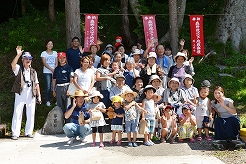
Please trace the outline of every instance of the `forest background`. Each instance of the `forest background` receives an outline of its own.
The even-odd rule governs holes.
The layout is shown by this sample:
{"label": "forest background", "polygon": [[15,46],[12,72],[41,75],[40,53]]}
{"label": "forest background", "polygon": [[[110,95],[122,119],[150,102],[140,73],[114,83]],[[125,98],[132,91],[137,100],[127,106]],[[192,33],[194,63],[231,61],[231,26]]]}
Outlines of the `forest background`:
{"label": "forest background", "polygon": [[[204,23],[205,51],[207,55],[200,63],[201,57],[195,57],[194,65],[196,73],[194,77],[195,81],[195,85],[199,90],[201,81],[205,79],[209,80],[212,84],[210,98],[213,98],[212,89],[217,85],[221,85],[225,90],[225,95],[231,98],[235,101],[235,105],[241,118],[242,126],[246,126],[245,108],[246,98],[246,88],[245,65],[246,61],[245,50],[246,45],[244,38],[239,36],[245,36],[242,29],[246,29],[245,19],[246,15],[242,10],[246,7],[246,3],[242,0],[181,0],[185,5],[182,24],[178,29],[177,35],[178,39],[185,38],[185,48],[191,51],[190,42],[189,15],[196,14],[200,14],[204,15]],[[12,86],[14,81],[14,76],[10,66],[11,62],[15,56],[15,49],[17,45],[22,45],[25,51],[30,51],[34,57],[32,66],[37,70],[41,87],[43,102],[45,87],[42,72],[42,64],[40,55],[46,48],[44,43],[46,39],[50,38],[54,40],[54,50],[58,51],[65,51],[67,47],[66,28],[66,21],[65,0],[4,0],[0,0],[0,71],[0,123],[7,124],[7,132],[11,131],[10,129],[14,103],[14,94],[10,92]],[[109,43],[114,44],[116,35],[123,36],[123,41],[129,54],[130,50],[130,45],[138,40],[142,41],[144,49],[145,45],[143,27],[141,20],[141,15],[146,14],[155,14],[157,27],[158,38],[161,44],[169,45],[170,41],[167,34],[170,26],[170,3],[175,0],[127,0],[118,1],[112,0],[104,1],[98,0],[88,1],[80,0],[80,23],[83,46],[84,13],[90,13],[99,14],[98,35],[102,43],[101,50]],[[40,129],[43,125],[48,112],[55,106],[46,107],[44,102],[42,105],[37,105],[35,124],[35,129]],[[124,38],[124,27],[122,23],[125,15],[129,20],[130,41]],[[140,17],[136,17],[136,12],[131,6],[133,1],[138,3],[137,9]],[[53,1],[53,19],[49,8],[49,1]],[[25,123],[25,116],[23,113],[23,126]],[[127,14],[122,15],[123,7]],[[241,35],[235,35],[235,31]],[[222,36],[228,36],[226,40]],[[56,99],[52,99],[53,105]],[[181,8],[177,4],[177,9]],[[224,34],[225,30],[228,35]],[[23,1],[25,9],[23,9]],[[230,29],[234,26],[234,30]]]}

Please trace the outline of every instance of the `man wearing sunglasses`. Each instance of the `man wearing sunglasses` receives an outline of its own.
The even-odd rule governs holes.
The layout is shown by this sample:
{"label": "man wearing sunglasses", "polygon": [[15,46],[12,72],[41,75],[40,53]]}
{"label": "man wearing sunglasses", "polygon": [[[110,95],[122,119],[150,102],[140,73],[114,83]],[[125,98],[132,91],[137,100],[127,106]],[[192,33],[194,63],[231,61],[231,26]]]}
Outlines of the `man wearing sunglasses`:
{"label": "man wearing sunglasses", "polygon": [[[41,103],[41,97],[39,83],[37,76],[37,72],[31,66],[32,61],[32,57],[30,53],[28,52],[24,52],[24,50],[22,50],[22,46],[17,46],[16,50],[17,54],[13,60],[11,64],[12,69],[15,75],[15,81],[11,91],[15,93],[14,114],[13,112],[12,125],[12,138],[13,140],[17,140],[20,134],[20,133],[22,118],[23,108],[25,104],[26,106],[26,117],[25,136],[28,137],[33,138],[34,121],[36,100],[39,103]],[[21,65],[17,64],[18,61],[21,56],[22,58],[22,63]]]}

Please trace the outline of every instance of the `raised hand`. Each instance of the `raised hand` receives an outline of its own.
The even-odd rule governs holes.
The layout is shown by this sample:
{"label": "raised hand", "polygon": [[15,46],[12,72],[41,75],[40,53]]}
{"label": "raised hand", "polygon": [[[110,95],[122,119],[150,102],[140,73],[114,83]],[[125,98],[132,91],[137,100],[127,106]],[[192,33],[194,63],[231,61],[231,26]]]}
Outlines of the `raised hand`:
{"label": "raised hand", "polygon": [[22,51],[22,46],[17,46],[16,49],[17,55],[23,55],[21,54],[25,51],[23,49]]}

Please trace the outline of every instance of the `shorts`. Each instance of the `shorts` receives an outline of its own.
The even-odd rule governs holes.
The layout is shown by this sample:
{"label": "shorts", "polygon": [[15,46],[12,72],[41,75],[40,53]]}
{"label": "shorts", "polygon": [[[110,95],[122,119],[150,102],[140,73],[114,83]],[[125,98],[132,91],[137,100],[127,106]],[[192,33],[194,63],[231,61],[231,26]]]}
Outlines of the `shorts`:
{"label": "shorts", "polygon": [[111,130],[122,131],[123,131],[123,125],[111,125]]}
{"label": "shorts", "polygon": [[196,116],[197,129],[198,128],[204,128],[205,127],[204,123],[209,123],[210,121],[209,122],[209,117],[207,116]]}
{"label": "shorts", "polygon": [[147,134],[153,134],[154,132],[155,124],[155,120],[146,120],[148,124],[148,128],[149,132],[148,130],[149,133]]}
{"label": "shorts", "polygon": [[138,121],[136,118],[135,120],[127,121],[125,121],[125,127],[126,133],[131,133],[129,132],[137,133],[138,131]]}

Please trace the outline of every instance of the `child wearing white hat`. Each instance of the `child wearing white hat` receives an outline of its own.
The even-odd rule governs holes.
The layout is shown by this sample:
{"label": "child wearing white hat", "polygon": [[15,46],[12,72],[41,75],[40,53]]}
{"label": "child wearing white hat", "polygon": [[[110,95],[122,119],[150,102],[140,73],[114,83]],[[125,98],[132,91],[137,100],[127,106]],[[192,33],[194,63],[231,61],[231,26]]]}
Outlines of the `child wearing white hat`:
{"label": "child wearing white hat", "polygon": [[[103,95],[98,91],[93,91],[91,97],[90,95],[91,101],[91,102],[88,107],[90,113],[90,125],[92,129],[92,137],[93,143],[90,145],[93,147],[97,146],[96,145],[96,141],[95,143],[96,137],[96,132],[100,133],[99,134],[100,139],[100,143],[99,147],[104,147],[103,140],[103,134],[102,129],[103,127],[106,123],[104,119],[103,113],[102,112],[106,113],[106,107],[104,103],[100,101],[102,101]],[[99,112],[98,115],[101,116],[97,119],[93,118],[93,113],[91,112]]]}

